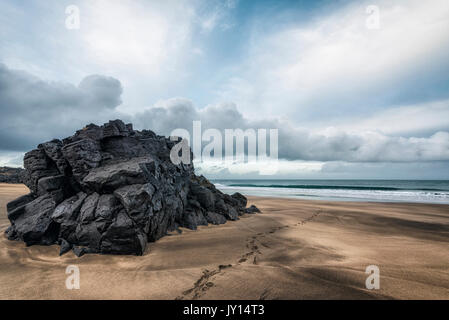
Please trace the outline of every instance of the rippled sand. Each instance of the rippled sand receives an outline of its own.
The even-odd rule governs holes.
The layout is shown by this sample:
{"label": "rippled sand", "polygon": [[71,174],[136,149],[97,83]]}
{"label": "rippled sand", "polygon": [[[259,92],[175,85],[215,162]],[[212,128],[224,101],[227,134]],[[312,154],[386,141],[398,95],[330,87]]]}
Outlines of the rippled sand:
{"label": "rippled sand", "polygon": [[[8,225],[5,206],[7,202],[28,191],[23,185],[0,185],[0,299],[241,299],[365,299],[400,298],[449,299],[449,206],[443,205],[356,203],[261,198],[251,197],[250,201],[263,210],[262,214],[245,216],[239,221],[219,226],[202,227],[197,231],[184,230],[183,234],[173,234],[150,245],[143,257],[87,255],[77,259],[71,252],[60,258],[58,246],[47,247],[35,246],[27,248],[23,243],[8,241],[3,234]],[[371,291],[365,288],[365,267],[376,264],[380,269],[380,289]],[[69,264],[78,266],[81,274],[81,290],[66,290],[66,268]]]}

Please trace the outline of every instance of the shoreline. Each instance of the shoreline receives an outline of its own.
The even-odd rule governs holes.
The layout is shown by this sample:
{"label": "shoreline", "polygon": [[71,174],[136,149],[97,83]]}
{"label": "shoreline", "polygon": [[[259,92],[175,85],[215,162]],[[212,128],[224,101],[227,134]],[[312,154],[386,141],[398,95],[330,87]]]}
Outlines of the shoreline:
{"label": "shoreline", "polygon": [[333,205],[341,203],[343,205],[348,203],[351,204],[372,204],[395,205],[413,205],[437,206],[446,207],[449,211],[449,204],[441,203],[416,202],[392,201],[366,201],[344,200],[329,200],[307,199],[302,199],[290,197],[279,197],[257,196],[247,195],[243,195],[249,199],[253,199],[257,201],[257,199],[262,200],[262,199],[269,200],[288,200],[302,202],[306,202],[304,203],[310,202],[320,204],[328,204]]}
{"label": "shoreline", "polygon": [[259,198],[280,199],[284,199],[302,201],[322,202],[337,203],[364,203],[395,204],[418,205],[440,205],[449,207],[449,203],[441,202],[412,201],[396,200],[378,200],[368,199],[342,198],[337,197],[333,198],[329,198],[318,196],[315,197],[321,199],[315,199],[311,196],[306,196],[303,198],[300,196],[291,196],[287,195],[283,196],[275,196],[253,195],[249,195],[243,192],[243,190],[235,190],[235,192],[239,192],[248,198]]}
{"label": "shoreline", "polygon": [[269,197],[290,198],[302,200],[314,200],[356,202],[426,203],[449,204],[449,181],[443,180],[428,180],[424,181],[410,180],[372,180],[368,179],[364,180],[306,180],[302,179],[286,180],[271,180],[214,180],[221,191],[228,193],[238,192],[253,196]]}
{"label": "shoreline", "polygon": [[[59,246],[26,246],[19,242],[8,241],[3,233],[9,223],[6,214],[5,203],[28,191],[23,185],[0,185],[0,282],[0,299],[449,299],[449,206],[440,204],[357,202],[341,202],[248,196],[248,204],[255,204],[262,210],[261,214],[242,216],[240,220],[216,226],[201,226],[195,231],[182,228],[182,234],[173,233],[149,245],[143,256],[86,255],[78,259],[71,251],[59,258]],[[65,272],[68,265],[80,266],[81,290],[67,290],[64,284],[68,276]],[[380,290],[368,290],[365,286],[367,275],[365,271],[368,265],[378,265],[380,270]]]}

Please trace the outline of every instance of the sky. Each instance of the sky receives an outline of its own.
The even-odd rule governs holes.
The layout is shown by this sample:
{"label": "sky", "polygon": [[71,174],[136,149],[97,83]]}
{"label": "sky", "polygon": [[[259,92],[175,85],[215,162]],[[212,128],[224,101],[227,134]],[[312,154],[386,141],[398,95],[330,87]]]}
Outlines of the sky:
{"label": "sky", "polygon": [[[168,136],[174,128],[192,129],[192,121],[200,120],[204,129],[263,128],[279,130],[279,171],[272,177],[261,177],[256,168],[244,164],[196,163],[197,170],[211,178],[396,179],[449,179],[449,2],[445,0],[294,1],[196,0],[189,1],[47,0],[0,0],[0,165],[21,166],[24,153],[49,140],[69,136],[88,123],[101,124],[117,117],[133,124],[136,129],[149,129]],[[67,27],[67,20],[73,18],[73,5],[79,12],[79,28]]]}

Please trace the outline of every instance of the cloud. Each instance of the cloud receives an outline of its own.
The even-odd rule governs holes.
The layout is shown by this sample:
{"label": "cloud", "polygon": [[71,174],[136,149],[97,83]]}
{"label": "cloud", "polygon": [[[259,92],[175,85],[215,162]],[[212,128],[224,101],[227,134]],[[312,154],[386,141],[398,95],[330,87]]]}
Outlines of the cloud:
{"label": "cloud", "polygon": [[[372,126],[337,126],[314,129],[301,127],[288,120],[272,118],[257,119],[244,116],[234,103],[211,104],[199,110],[190,100],[183,98],[161,100],[153,106],[133,115],[121,114],[117,109],[121,102],[122,87],[119,80],[99,75],[85,77],[78,86],[66,83],[44,81],[25,72],[10,69],[0,64],[0,106],[3,114],[0,120],[0,150],[27,151],[43,141],[69,136],[76,130],[89,123],[102,123],[112,119],[121,118],[125,121],[134,123],[137,129],[151,129],[159,134],[168,135],[175,129],[181,128],[191,131],[193,121],[201,121],[203,131],[209,128],[219,129],[224,134],[224,129],[279,129],[279,157],[284,160],[322,162],[334,161],[357,162],[400,162],[449,161],[449,132],[445,130],[437,130],[426,136],[405,136],[389,134],[387,128],[383,130],[373,130]],[[382,119],[387,115],[395,119],[391,110],[378,119]],[[447,111],[443,104],[437,104],[433,107]],[[406,109],[400,108],[398,113],[403,115]],[[296,163],[291,168],[300,164]]]}
{"label": "cloud", "polygon": [[218,27],[222,30],[227,30],[233,27],[232,17],[231,12],[238,6],[238,1],[231,0],[223,1],[219,1],[209,0],[204,4],[198,7],[196,15],[196,19],[203,33],[209,33]]}
{"label": "cloud", "polygon": [[[306,23],[299,21],[274,25],[270,29],[254,27],[247,51],[247,58],[242,61],[218,92],[218,100],[234,100],[244,113],[256,117],[268,116],[275,111],[299,123],[314,121],[334,120],[346,115],[363,115],[395,106],[422,103],[449,98],[449,3],[444,0],[436,0],[431,4],[417,0],[405,1],[376,1],[380,11],[380,30],[371,30],[366,27],[366,8],[370,1],[354,2],[339,6],[329,14],[318,14]],[[272,14],[271,20],[276,21],[276,14]]]}
{"label": "cloud", "polygon": [[[274,177],[265,176],[264,178],[289,179],[400,179],[404,180],[417,179],[430,179],[432,180],[449,179],[449,161],[407,162],[351,162],[337,161],[325,162],[286,160],[281,159],[278,166],[279,170]],[[195,164],[195,169],[202,174],[204,174],[211,179],[257,179],[261,177],[259,173],[260,167],[252,168],[244,164],[239,164],[228,166],[204,162]]]}
{"label": "cloud", "polygon": [[423,138],[410,137],[410,138],[387,136],[377,132],[364,131],[358,132],[346,132],[338,129],[330,128],[328,130],[317,132],[307,132],[299,130],[288,131],[288,134],[280,135],[281,141],[283,136],[285,141],[280,143],[284,148],[283,157],[290,159],[316,160],[323,161],[334,161],[336,160],[354,162],[389,162],[438,161],[449,160],[449,132],[438,132],[429,137]]}
{"label": "cloud", "polygon": [[[220,5],[223,1],[195,0],[176,0],[156,1],[134,0],[125,1],[109,0],[74,0],[69,3],[56,0],[41,1],[37,0],[30,0],[25,4],[0,1],[0,11],[5,14],[0,15],[0,60],[12,68],[25,70],[46,79],[76,83],[85,76],[93,73],[110,75],[120,80],[127,89],[123,94],[123,99],[127,103],[120,106],[121,111],[130,113],[141,110],[142,105],[152,104],[162,97],[172,97],[180,94],[201,96],[206,91],[200,88],[205,82],[198,69],[202,68],[212,70],[207,65],[211,62],[209,42],[215,39],[213,31],[219,31],[221,25],[228,22],[228,15],[222,13],[225,9],[229,11],[232,5]],[[80,30],[65,29],[66,9],[67,4],[79,6],[80,12]],[[201,33],[203,21],[217,11],[219,16],[213,29],[206,33]]]}
{"label": "cloud", "polygon": [[30,149],[45,140],[71,135],[74,130],[92,122],[104,121],[121,115],[115,110],[121,103],[122,86],[119,81],[113,78],[97,75],[88,76],[77,86],[68,83],[44,81],[26,72],[10,69],[0,63],[0,150],[9,150],[22,151]]}
{"label": "cloud", "polygon": [[445,179],[449,179],[449,161],[412,162],[404,163],[395,162],[391,163],[379,162],[374,162],[354,163],[337,161],[324,163],[320,172],[315,178],[318,177],[325,179],[401,179],[405,180],[414,179],[432,179],[436,180]]}
{"label": "cloud", "polygon": [[18,152],[4,151],[0,150],[0,166],[15,167],[22,167],[23,165],[23,152]]}
{"label": "cloud", "polygon": [[[81,13],[81,30],[67,30],[64,26],[66,2],[29,0],[26,11],[21,3],[0,2],[0,33],[0,58],[8,67],[0,64],[0,163],[17,163],[21,153],[33,148],[42,141],[68,136],[89,122],[100,123],[119,118],[134,123],[136,128],[147,128],[166,135],[176,128],[191,128],[193,120],[202,120],[203,130],[210,128],[279,128],[279,152],[286,177],[296,172],[321,172],[323,177],[352,172],[360,174],[367,171],[380,173],[405,168],[403,172],[429,171],[442,172],[447,166],[437,165],[448,162],[449,100],[449,3],[444,0],[436,0],[431,4],[418,0],[342,2],[325,6],[286,2],[275,6],[270,2],[256,5],[235,1],[139,1],[74,1]],[[370,30],[365,27],[367,5],[378,4],[380,11],[380,30]],[[206,163],[206,169],[224,173],[251,171],[249,166],[222,167]],[[185,98],[166,99],[175,96],[187,96],[200,106]]]}
{"label": "cloud", "polygon": [[85,102],[83,105],[91,106],[95,106],[98,108],[114,109],[122,103],[121,97],[123,90],[121,83],[118,80],[111,77],[108,77],[96,75],[92,75],[84,78],[80,83],[78,87],[84,97]]}
{"label": "cloud", "polygon": [[262,128],[279,130],[279,158],[291,160],[327,161],[372,162],[382,162],[386,161],[399,162],[428,161],[438,161],[449,160],[449,132],[445,131],[436,132],[427,137],[410,137],[394,136],[367,129],[347,130],[336,127],[328,127],[324,129],[315,130],[298,127],[288,121],[268,118],[264,119],[252,120],[245,117],[238,110],[235,104],[229,103],[224,103],[208,106],[198,111],[190,100],[177,98],[163,101],[139,114],[135,117],[138,127],[147,128],[154,128],[157,132],[168,135],[174,130],[180,128],[192,132],[192,122],[198,120],[202,121],[202,129],[214,128],[221,130],[239,128],[244,130],[250,128],[257,129]]}
{"label": "cloud", "polygon": [[169,135],[174,129],[181,128],[191,131],[193,121],[201,120],[203,131],[209,128],[213,128],[221,130],[239,128],[244,130],[250,128],[279,129],[279,157],[289,160],[324,161],[372,162],[393,161],[399,162],[426,161],[440,161],[449,160],[449,133],[445,131],[434,132],[426,137],[410,137],[396,136],[362,127],[328,127],[319,129],[301,128],[289,121],[272,118],[254,119],[245,117],[232,102],[209,105],[202,109],[197,109],[189,99],[177,98],[159,101],[154,106],[132,116],[120,114],[116,109],[121,102],[122,86],[117,79],[98,75],[88,76],[77,86],[65,83],[44,81],[25,72],[10,69],[0,64],[0,103],[2,114],[0,121],[0,149],[7,150],[24,151],[32,148],[43,141],[70,135],[76,130],[88,123],[101,123],[111,119],[120,118],[133,122],[137,128],[150,129],[160,134]]}
{"label": "cloud", "polygon": [[374,111],[371,113],[363,116],[357,115],[353,116],[349,115],[343,119],[333,120],[334,125],[347,130],[367,130],[380,132],[384,134],[391,135],[413,136],[414,135],[423,136],[432,134],[438,131],[445,131],[449,130],[449,100],[449,99],[420,104],[406,105],[396,107],[392,107],[383,111]]}
{"label": "cloud", "polygon": [[164,70],[164,66],[170,65],[177,60],[182,58],[180,54],[185,46],[189,46],[192,23],[194,16],[193,7],[186,1],[151,2],[130,0],[125,3],[121,1],[101,0],[97,1],[82,1],[80,5],[83,21],[81,40],[88,56],[101,65],[108,65],[112,64],[116,67],[137,68],[146,72],[150,72],[154,75]]}

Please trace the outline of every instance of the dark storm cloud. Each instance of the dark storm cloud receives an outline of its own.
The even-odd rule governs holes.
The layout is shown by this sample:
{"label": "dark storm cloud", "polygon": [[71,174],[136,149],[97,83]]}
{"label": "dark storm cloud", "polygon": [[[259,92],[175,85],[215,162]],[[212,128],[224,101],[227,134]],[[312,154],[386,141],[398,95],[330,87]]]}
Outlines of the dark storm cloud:
{"label": "dark storm cloud", "polygon": [[106,121],[111,118],[119,116],[115,109],[121,102],[122,87],[120,81],[113,78],[97,75],[92,75],[84,78],[78,86],[66,83],[56,82],[47,82],[25,72],[11,69],[0,63],[0,149],[7,150],[17,150],[21,151],[33,148],[40,142],[58,137],[64,137],[73,133],[73,131],[91,122]]}
{"label": "dark storm cloud", "polygon": [[201,120],[203,130],[213,128],[221,130],[224,137],[224,129],[279,129],[279,158],[293,160],[327,161],[372,162],[392,161],[399,162],[449,160],[449,133],[444,131],[435,132],[428,137],[423,138],[391,136],[377,132],[360,130],[356,131],[347,131],[334,128],[318,131],[296,127],[287,121],[281,121],[273,119],[259,120],[252,120],[244,117],[233,103],[225,103],[209,106],[203,109],[197,110],[189,100],[177,98],[164,101],[136,116],[136,122],[139,127],[154,128],[156,132],[168,135],[175,129],[180,128],[192,132],[192,121]]}
{"label": "dark storm cloud", "polygon": [[279,129],[279,158],[291,160],[364,162],[385,162],[442,161],[449,160],[449,133],[445,131],[433,132],[429,137],[403,137],[383,134],[376,131],[353,130],[349,131],[332,127],[325,130],[312,130],[293,126],[289,121],[272,119],[259,120],[249,119],[239,112],[235,104],[225,103],[210,105],[202,109],[197,109],[191,101],[179,97],[159,102],[155,106],[133,116],[121,114],[115,109],[121,104],[122,87],[118,79],[97,75],[85,77],[78,86],[57,82],[46,82],[25,72],[10,69],[0,64],[0,151],[28,151],[43,141],[69,136],[76,130],[89,123],[101,124],[111,119],[120,118],[127,122],[133,122],[137,129],[150,129],[159,134],[168,135],[175,129],[181,128],[192,131],[192,121],[201,120],[203,131],[209,128],[219,129],[224,136],[224,129]]}

